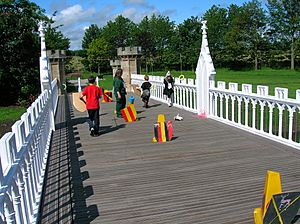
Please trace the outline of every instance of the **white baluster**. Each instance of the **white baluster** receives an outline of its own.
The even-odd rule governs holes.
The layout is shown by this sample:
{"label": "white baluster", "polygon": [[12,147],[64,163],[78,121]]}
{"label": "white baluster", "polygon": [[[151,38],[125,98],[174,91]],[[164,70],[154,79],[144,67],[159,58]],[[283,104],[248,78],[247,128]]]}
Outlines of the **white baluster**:
{"label": "white baluster", "polygon": [[224,119],[223,108],[223,96],[224,98],[223,94],[218,95],[220,96],[220,118]]}
{"label": "white baluster", "polygon": [[264,123],[264,111],[265,101],[259,101],[260,105],[260,113],[261,111],[260,116],[260,131],[263,131]]}
{"label": "white baluster", "polygon": [[242,98],[241,97],[237,97],[238,103],[238,124],[241,124],[241,112],[242,102]]}
{"label": "white baluster", "polygon": [[6,221],[8,224],[12,224],[16,223],[15,214],[13,206],[13,202],[12,201],[8,194],[9,193],[11,192],[7,192],[6,194],[5,192],[4,199],[4,211],[6,219]]}
{"label": "white baluster", "polygon": [[216,91],[214,94],[214,116],[218,116],[218,94]]}
{"label": "white baluster", "polygon": [[18,187],[15,181],[17,180],[13,180],[12,187],[12,196],[14,207],[15,213],[16,223],[24,223],[23,218],[21,204],[21,197],[19,193]]}
{"label": "white baluster", "polygon": [[251,99],[252,107],[252,128],[255,129],[256,127],[255,123],[256,119],[256,108],[257,100],[255,99]]}
{"label": "white baluster", "polygon": [[293,115],[294,117],[295,108],[293,107],[288,106],[289,116],[289,127],[288,138],[291,142],[292,141],[293,125]]}
{"label": "white baluster", "polygon": [[230,95],[231,101],[231,108],[232,112],[231,121],[235,122],[234,121],[235,115],[235,107],[234,109],[235,105],[235,101],[236,97],[234,95]]}
{"label": "white baluster", "polygon": [[78,92],[82,92],[81,83],[80,77],[78,77]]}
{"label": "white baluster", "polygon": [[225,97],[226,107],[226,120],[229,120],[229,110],[228,112],[229,104],[228,106],[229,102],[229,97],[226,93]]}
{"label": "white baluster", "polygon": [[275,104],[270,102],[268,102],[269,112],[269,134],[272,134],[273,122],[273,112]]}
{"label": "white baluster", "polygon": [[183,95],[182,94],[183,102],[183,106],[186,106],[186,88],[184,87],[182,87]]}
{"label": "white baluster", "polygon": [[215,93],[209,92],[209,113],[210,115],[214,115],[213,108],[213,94]]}
{"label": "white baluster", "polygon": [[[19,170],[17,174],[18,175],[17,177],[19,185],[21,198],[21,203],[23,217],[24,223],[29,223],[29,212],[28,208],[27,199],[25,191],[25,185],[23,177],[23,173],[19,167]],[[23,163],[25,162],[23,159]]]}
{"label": "white baluster", "polygon": [[245,97],[244,99],[245,105],[245,126],[248,127],[249,125],[249,119],[248,121],[249,115],[248,111],[249,109],[249,99]]}
{"label": "white baluster", "polygon": [[278,133],[278,137],[282,137],[281,138],[283,137],[282,134],[283,118],[283,114],[284,108],[286,106],[278,104],[279,114],[279,125],[278,129],[279,127]]}

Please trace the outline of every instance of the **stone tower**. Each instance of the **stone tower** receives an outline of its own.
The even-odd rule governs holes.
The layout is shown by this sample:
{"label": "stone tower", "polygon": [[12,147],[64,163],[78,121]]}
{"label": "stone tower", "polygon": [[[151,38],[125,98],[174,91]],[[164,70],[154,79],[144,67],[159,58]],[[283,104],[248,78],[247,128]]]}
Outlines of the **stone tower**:
{"label": "stone tower", "polygon": [[120,60],[110,60],[110,66],[112,67],[113,71],[113,78],[115,74],[115,73],[118,68],[121,68],[121,64]]}
{"label": "stone tower", "polygon": [[58,82],[59,89],[59,93],[60,95],[63,88],[63,84],[65,83],[65,62],[66,54],[64,50],[48,50],[47,53],[47,58],[48,56],[50,70],[51,76],[51,80],[57,78]]}
{"label": "stone tower", "polygon": [[142,52],[141,51],[141,47],[121,47],[117,49],[117,53],[121,60],[121,67],[123,70],[123,76],[122,76],[126,84],[126,87],[127,91],[131,92],[133,91],[131,85],[131,74],[138,74],[140,73],[141,61]]}

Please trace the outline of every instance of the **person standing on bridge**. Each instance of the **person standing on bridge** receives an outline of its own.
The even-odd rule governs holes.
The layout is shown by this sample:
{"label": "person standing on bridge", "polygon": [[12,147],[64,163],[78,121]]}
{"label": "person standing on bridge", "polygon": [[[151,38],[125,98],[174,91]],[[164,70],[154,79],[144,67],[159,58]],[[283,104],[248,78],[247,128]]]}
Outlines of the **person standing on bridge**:
{"label": "person standing on bridge", "polygon": [[142,92],[141,96],[142,100],[144,103],[144,107],[146,108],[150,107],[148,106],[150,95],[150,89],[152,85],[149,81],[149,77],[150,76],[146,75],[144,77],[145,82],[142,83],[141,88]]}
{"label": "person standing on bridge", "polygon": [[122,77],[123,71],[120,67],[115,73],[114,79],[113,82],[114,94],[116,101],[116,116],[120,118],[122,117],[121,110],[125,108],[126,106],[126,90],[125,83]]}
{"label": "person standing on bridge", "polygon": [[99,87],[95,85],[95,77],[92,76],[88,78],[88,86],[84,88],[80,98],[82,101],[84,96],[86,97],[86,108],[88,112],[89,121],[88,119],[90,134],[90,135],[94,137],[99,136],[99,128],[100,124],[99,115],[100,105],[99,100],[102,96],[102,92],[100,88]]}
{"label": "person standing on bridge", "polygon": [[163,94],[166,95],[167,99],[168,106],[171,107],[173,105],[174,89],[174,80],[169,70],[166,74],[166,75],[164,79],[164,87]]}

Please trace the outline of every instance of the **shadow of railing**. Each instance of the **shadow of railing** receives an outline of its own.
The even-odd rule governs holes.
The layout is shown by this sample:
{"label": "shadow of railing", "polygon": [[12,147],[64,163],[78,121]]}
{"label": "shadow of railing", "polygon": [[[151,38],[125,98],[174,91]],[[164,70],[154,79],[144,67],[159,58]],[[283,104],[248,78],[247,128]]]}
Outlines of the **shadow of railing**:
{"label": "shadow of railing", "polygon": [[72,196],[73,207],[73,223],[89,223],[100,215],[97,206],[98,205],[87,205],[86,200],[88,198],[94,194],[92,186],[84,186],[83,182],[89,178],[89,174],[88,171],[81,172],[81,168],[86,165],[86,161],[80,158],[84,155],[84,152],[80,149],[82,146],[80,142],[80,138],[76,125],[81,124],[86,122],[86,118],[74,118],[73,110],[68,101],[66,107],[69,108],[68,125],[69,144],[70,162],[70,184]]}
{"label": "shadow of railing", "polygon": [[83,118],[72,119],[73,115],[72,108],[69,103],[69,99],[66,94],[60,103],[59,113],[57,113],[56,124],[56,130],[52,138],[51,149],[48,162],[43,193],[42,206],[41,204],[39,223],[89,223],[99,215],[97,205],[92,205],[88,206],[86,202],[87,198],[94,194],[92,186],[84,186],[82,182],[89,178],[89,175],[88,171],[81,172],[81,167],[86,166],[86,161],[79,158],[83,155],[83,150],[78,150],[82,147],[79,142],[80,138],[79,134],[74,126],[80,123],[84,123],[87,119]]}

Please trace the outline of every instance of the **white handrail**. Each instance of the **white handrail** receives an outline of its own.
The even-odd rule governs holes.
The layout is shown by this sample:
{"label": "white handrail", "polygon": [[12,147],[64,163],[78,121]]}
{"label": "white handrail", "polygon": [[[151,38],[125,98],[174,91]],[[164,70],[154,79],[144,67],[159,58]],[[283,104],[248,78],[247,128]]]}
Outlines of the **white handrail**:
{"label": "white handrail", "polygon": [[[12,127],[12,131],[5,134],[0,140],[0,221],[4,219],[3,223],[35,223],[37,220],[40,202],[46,167],[53,129],[52,128],[52,102],[57,109],[58,95],[56,94],[50,95],[50,90],[45,90],[35,101]],[[53,82],[52,93],[57,92],[57,82]]]}

